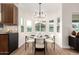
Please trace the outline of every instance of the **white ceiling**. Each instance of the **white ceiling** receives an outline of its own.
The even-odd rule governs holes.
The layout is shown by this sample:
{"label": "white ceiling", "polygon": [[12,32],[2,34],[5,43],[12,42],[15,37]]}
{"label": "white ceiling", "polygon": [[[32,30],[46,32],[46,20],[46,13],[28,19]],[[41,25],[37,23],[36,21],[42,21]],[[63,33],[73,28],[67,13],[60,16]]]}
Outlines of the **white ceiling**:
{"label": "white ceiling", "polygon": [[[61,4],[59,3],[43,3],[42,6],[42,11],[43,11],[48,14],[50,13],[54,13],[60,10],[60,8]],[[23,9],[23,11],[29,13],[27,12],[31,13],[35,13],[33,12],[38,11],[38,7],[39,7],[38,3],[18,3],[20,4],[15,4],[17,5]]]}

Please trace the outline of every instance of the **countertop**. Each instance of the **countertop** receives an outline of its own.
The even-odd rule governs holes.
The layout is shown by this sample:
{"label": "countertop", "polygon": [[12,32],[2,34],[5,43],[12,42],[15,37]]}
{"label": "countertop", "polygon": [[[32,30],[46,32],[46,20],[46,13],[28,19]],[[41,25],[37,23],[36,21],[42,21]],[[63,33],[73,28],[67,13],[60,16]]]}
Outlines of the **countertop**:
{"label": "countertop", "polygon": [[4,34],[15,33],[19,33],[17,32],[0,32],[0,34]]}

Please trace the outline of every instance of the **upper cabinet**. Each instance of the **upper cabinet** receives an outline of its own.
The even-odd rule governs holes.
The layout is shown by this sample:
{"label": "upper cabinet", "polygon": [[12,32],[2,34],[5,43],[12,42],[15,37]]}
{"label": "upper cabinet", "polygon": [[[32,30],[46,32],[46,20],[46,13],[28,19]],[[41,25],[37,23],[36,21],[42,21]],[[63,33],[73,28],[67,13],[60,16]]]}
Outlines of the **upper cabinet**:
{"label": "upper cabinet", "polygon": [[18,8],[13,4],[3,3],[5,4],[1,4],[1,23],[8,25],[17,25],[18,23]]}

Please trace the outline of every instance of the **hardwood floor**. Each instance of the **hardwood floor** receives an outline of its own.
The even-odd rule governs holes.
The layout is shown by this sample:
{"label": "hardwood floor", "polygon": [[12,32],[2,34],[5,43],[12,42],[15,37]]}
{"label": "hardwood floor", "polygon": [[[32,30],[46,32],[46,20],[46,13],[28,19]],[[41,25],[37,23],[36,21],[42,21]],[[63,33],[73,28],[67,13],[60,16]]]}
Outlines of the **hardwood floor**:
{"label": "hardwood floor", "polygon": [[[56,45],[55,48],[55,50],[54,50],[52,45],[49,43],[47,44],[47,48],[45,54],[46,55],[79,55],[79,52],[76,51],[72,49],[63,49]],[[26,45],[26,47],[27,47],[25,51],[25,45],[24,45],[12,53],[10,54],[12,55],[44,55],[44,52],[43,54],[44,51],[37,51],[36,54],[34,52],[34,46],[33,48],[32,44]]]}

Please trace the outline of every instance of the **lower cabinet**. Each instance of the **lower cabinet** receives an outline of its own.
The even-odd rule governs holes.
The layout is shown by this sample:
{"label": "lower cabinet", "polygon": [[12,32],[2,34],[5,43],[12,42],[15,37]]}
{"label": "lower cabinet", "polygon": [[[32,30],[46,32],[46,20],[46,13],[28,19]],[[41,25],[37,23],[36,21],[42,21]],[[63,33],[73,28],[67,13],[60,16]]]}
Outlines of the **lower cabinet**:
{"label": "lower cabinet", "polygon": [[10,33],[6,34],[0,34],[0,54],[9,54],[18,48],[18,33]]}
{"label": "lower cabinet", "polygon": [[6,34],[0,34],[0,54],[8,54],[8,35]]}
{"label": "lower cabinet", "polygon": [[18,34],[16,33],[9,33],[9,53],[10,53],[17,49],[18,47]]}

